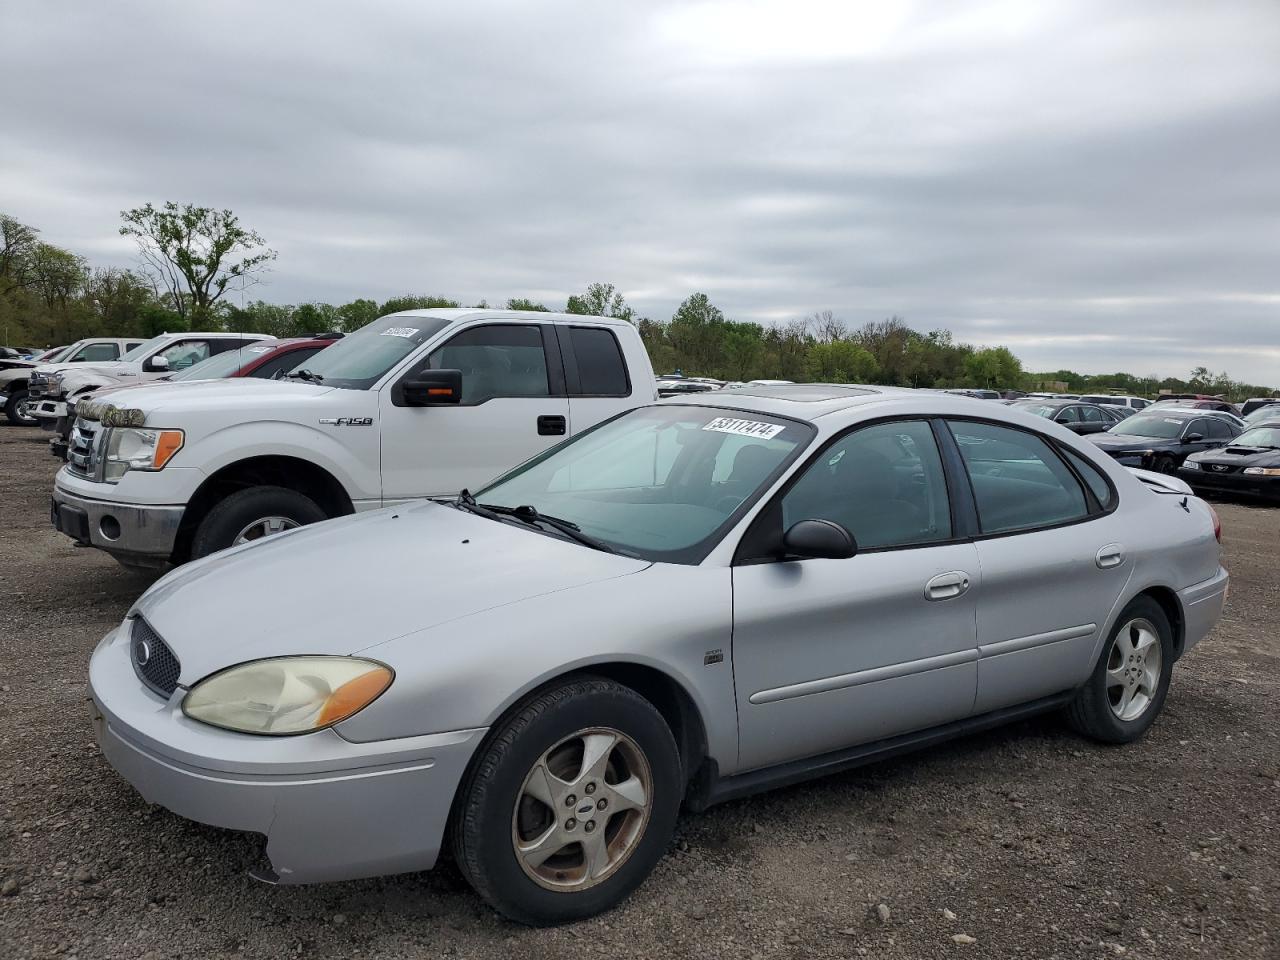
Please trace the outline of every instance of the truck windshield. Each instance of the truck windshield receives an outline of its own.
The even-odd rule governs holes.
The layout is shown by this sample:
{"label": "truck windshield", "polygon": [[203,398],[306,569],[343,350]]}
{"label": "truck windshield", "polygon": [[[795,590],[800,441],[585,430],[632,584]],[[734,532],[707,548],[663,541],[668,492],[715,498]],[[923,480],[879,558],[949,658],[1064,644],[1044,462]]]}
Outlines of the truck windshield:
{"label": "truck windshield", "polygon": [[120,357],[120,361],[130,361],[139,360],[145,357],[157,347],[167,340],[167,335],[162,334],[140,344]]}
{"label": "truck windshield", "polygon": [[[301,368],[318,379],[323,386],[353,389],[369,389],[389,371],[447,325],[447,320],[434,317],[394,314],[376,320],[307,359],[294,368],[293,374]],[[298,379],[313,380],[311,376]]]}
{"label": "truck windshield", "polygon": [[512,508],[530,506],[542,514],[572,523],[582,533],[622,553],[654,561],[697,564],[725,532],[809,441],[815,431],[808,424],[757,413],[710,407],[661,404],[634,410],[588,431],[517,468],[473,496],[480,506]]}

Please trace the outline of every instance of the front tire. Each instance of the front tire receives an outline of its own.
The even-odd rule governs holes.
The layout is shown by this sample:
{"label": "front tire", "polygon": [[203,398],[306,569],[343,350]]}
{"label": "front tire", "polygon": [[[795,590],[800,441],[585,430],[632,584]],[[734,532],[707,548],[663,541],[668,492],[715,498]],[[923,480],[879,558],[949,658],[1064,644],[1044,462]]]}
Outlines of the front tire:
{"label": "front tire", "polygon": [[294,528],[328,519],[325,511],[311,499],[296,491],[276,486],[258,486],[233,493],[214,506],[198,525],[192,542],[191,559],[197,559],[226,548],[259,539]]}
{"label": "front tire", "polygon": [[461,785],[452,830],[455,859],[467,880],[486,901],[508,918],[529,925],[549,925],[582,919],[616,906],[641,884],[662,856],[673,833],[682,792],[681,761],[671,730],[654,706],[631,689],[601,678],[584,677],[539,693],[496,728]]}
{"label": "front tire", "polygon": [[1150,597],[1138,597],[1123,610],[1090,678],[1067,708],[1067,721],[1080,733],[1104,743],[1129,743],[1143,736],[1161,712],[1168,692],[1175,655],[1172,631],[1163,609]]}
{"label": "front tire", "polygon": [[16,426],[36,426],[40,423],[36,418],[27,413],[28,391],[24,389],[11,393],[5,405],[5,414],[10,423]]}

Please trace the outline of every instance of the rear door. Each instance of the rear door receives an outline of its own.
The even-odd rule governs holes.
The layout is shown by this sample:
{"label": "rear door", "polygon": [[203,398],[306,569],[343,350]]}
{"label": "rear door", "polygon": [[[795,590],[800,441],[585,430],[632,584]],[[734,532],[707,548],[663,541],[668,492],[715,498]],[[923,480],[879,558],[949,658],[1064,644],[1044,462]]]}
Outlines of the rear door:
{"label": "rear door", "polygon": [[640,401],[633,398],[634,388],[622,348],[614,331],[606,326],[584,324],[558,324],[554,326],[564,363],[566,388],[569,396],[570,416],[570,433],[576,433],[649,400]]}
{"label": "rear door", "polygon": [[980,529],[976,547],[983,582],[977,621],[977,714],[1047,696],[1076,686],[1086,678],[1094,645],[1128,578],[1131,569],[1119,522],[1112,511],[1115,495],[1105,477],[1078,454],[1063,452],[1041,435],[1030,430],[976,421],[947,421],[963,461]]}
{"label": "rear door", "polygon": [[478,324],[460,330],[399,379],[406,380],[425,369],[456,369],[462,372],[462,400],[456,405],[417,407],[400,405],[396,389],[383,389],[379,398],[383,500],[388,503],[416,497],[456,494],[462,487],[476,488],[565,438],[568,430],[569,400],[565,395],[563,370],[551,324],[504,322]]}

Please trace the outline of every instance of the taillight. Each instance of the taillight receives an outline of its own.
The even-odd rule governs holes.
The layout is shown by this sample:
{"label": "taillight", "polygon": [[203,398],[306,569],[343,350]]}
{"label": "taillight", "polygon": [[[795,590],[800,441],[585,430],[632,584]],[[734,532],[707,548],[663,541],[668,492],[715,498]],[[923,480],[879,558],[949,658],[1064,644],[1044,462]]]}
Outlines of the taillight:
{"label": "taillight", "polygon": [[1217,512],[1213,509],[1212,505],[1206,503],[1212,517],[1215,537],[1218,542],[1221,543],[1222,533],[1222,528],[1221,521]]}

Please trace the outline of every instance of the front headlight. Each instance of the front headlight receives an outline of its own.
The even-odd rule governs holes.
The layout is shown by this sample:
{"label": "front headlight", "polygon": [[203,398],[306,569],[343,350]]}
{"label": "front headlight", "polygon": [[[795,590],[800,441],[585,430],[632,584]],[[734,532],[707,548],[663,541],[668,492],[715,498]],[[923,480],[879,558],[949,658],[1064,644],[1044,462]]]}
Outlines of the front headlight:
{"label": "front headlight", "polygon": [[184,442],[184,433],[180,430],[160,430],[141,428],[114,428],[109,432],[106,446],[104,479],[111,481],[119,480],[129,470],[157,471],[163,468],[182,447]]}
{"label": "front headlight", "polygon": [[1186,460],[1183,465],[1184,469],[1191,470],[1200,470],[1201,466],[1198,462],[1190,460]]}
{"label": "front headlight", "polygon": [[1243,470],[1243,474],[1257,476],[1280,477],[1280,468],[1248,467]]}
{"label": "front headlight", "polygon": [[342,656],[292,656],[253,661],[226,669],[197,683],[184,698],[181,709],[188,717],[207,724],[244,733],[268,735],[295,735],[319,730],[345,720],[370,704],[387,689],[395,676],[390,668],[376,661]]}

